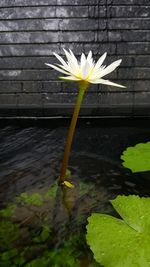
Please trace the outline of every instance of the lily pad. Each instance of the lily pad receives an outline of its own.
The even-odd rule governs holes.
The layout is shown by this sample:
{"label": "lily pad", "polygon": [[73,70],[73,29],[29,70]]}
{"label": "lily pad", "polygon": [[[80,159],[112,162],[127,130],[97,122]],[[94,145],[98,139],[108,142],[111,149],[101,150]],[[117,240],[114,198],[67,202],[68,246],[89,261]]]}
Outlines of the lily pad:
{"label": "lily pad", "polygon": [[128,147],[123,153],[123,155],[121,155],[121,159],[125,162],[122,163],[124,167],[126,167],[130,169],[133,173],[138,172],[150,171],[150,142],[146,142],[148,143],[140,143],[136,145],[133,147]]}
{"label": "lily pad", "polygon": [[115,200],[111,201],[112,204],[115,209],[120,215],[123,219],[116,218],[109,215],[95,213],[91,215],[88,219],[89,224],[87,226],[87,241],[90,246],[91,250],[93,251],[95,260],[99,263],[106,267],[142,267],[146,267],[150,266],[150,198],[146,198],[132,195],[134,196],[118,196]]}

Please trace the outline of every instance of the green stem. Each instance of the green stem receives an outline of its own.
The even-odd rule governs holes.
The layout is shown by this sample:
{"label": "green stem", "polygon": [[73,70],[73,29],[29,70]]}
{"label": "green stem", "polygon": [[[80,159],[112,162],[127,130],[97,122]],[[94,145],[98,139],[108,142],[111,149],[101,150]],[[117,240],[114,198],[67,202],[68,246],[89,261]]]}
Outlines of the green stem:
{"label": "green stem", "polygon": [[70,126],[67,137],[64,152],[63,160],[60,174],[59,179],[60,182],[64,182],[66,179],[66,173],[68,165],[69,158],[72,142],[73,137],[77,121],[78,116],[80,109],[80,108],[83,98],[85,91],[86,88],[84,87],[80,87],[77,99],[74,110]]}

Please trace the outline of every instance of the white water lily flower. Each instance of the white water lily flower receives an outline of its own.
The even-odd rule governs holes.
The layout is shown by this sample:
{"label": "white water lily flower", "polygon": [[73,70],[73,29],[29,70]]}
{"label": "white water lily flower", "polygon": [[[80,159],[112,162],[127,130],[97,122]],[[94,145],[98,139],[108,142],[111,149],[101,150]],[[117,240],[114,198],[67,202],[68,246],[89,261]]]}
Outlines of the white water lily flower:
{"label": "white water lily flower", "polygon": [[75,56],[71,50],[69,50],[69,52],[64,49],[65,54],[67,59],[66,63],[63,58],[57,54],[55,52],[54,54],[59,61],[60,61],[61,65],[59,64],[54,65],[46,63],[45,64],[62,73],[68,75],[60,78],[65,80],[83,82],[95,84],[103,84],[115,86],[120,87],[126,87],[113,82],[101,78],[110,73],[116,69],[120,64],[122,60],[120,59],[107,66],[107,67],[102,65],[106,57],[107,53],[105,52],[99,59],[96,63],[93,60],[91,51],[89,52],[87,58],[83,52],[80,59],[80,61],[77,60]]}

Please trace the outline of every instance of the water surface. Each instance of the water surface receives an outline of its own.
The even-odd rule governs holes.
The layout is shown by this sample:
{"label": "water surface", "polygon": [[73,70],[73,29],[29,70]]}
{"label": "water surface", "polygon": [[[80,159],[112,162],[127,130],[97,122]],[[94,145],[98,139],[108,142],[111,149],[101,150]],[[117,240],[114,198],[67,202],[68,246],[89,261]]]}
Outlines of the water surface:
{"label": "water surface", "polygon": [[[100,198],[104,193],[106,199],[111,198],[118,194],[137,194],[145,196],[149,195],[150,191],[147,185],[147,181],[142,175],[136,174],[132,174],[131,171],[123,167],[121,163],[120,156],[123,150],[128,146],[134,146],[136,143],[149,141],[150,135],[150,127],[148,121],[140,120],[125,122],[118,120],[114,121],[110,120],[96,120],[96,122],[88,120],[78,121],[78,126],[75,133],[69,165],[72,174],[72,178],[88,183],[94,183],[99,193]],[[19,123],[1,126],[0,135],[0,203],[2,205],[11,200],[22,192],[30,190],[36,190],[41,188],[50,186],[53,181],[59,176],[59,174],[67,130],[69,121],[59,124],[51,120],[43,123],[22,123],[20,126]]]}

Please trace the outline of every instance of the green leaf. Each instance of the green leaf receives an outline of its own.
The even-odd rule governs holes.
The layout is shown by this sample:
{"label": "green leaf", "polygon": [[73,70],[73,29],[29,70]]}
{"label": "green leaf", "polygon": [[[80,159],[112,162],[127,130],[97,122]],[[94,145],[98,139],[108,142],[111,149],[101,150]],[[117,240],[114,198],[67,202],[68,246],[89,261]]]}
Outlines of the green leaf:
{"label": "green leaf", "polygon": [[145,197],[139,198],[141,197],[134,195],[130,195],[132,196],[119,196],[114,200],[111,201],[112,204],[115,209],[129,226],[130,226],[134,229],[139,232],[149,232],[150,234],[150,198],[143,198]]}
{"label": "green leaf", "polygon": [[17,225],[12,223],[13,222],[5,221],[1,221],[0,224],[0,249],[7,250],[7,249],[11,249],[13,246],[13,242],[17,240],[19,235],[19,229]]}
{"label": "green leaf", "polygon": [[41,243],[45,242],[48,238],[50,238],[51,231],[49,226],[44,225],[42,230],[40,234],[38,235],[40,236],[35,236],[32,240],[37,243]]}
{"label": "green leaf", "polygon": [[23,265],[26,261],[26,260],[23,256],[19,255],[14,259],[15,266],[19,266],[19,267]]}
{"label": "green leaf", "polygon": [[18,253],[19,252],[15,249],[11,249],[11,250],[4,252],[1,254],[0,253],[0,257],[2,261],[6,261],[10,260],[10,259],[15,257]]}
{"label": "green leaf", "polygon": [[56,196],[57,191],[58,187],[58,184],[55,182],[56,183],[52,184],[48,191],[45,193],[44,198],[46,199],[51,198],[55,198]]}
{"label": "green leaf", "polygon": [[20,193],[22,194],[18,197],[17,198],[17,202],[19,203],[28,205],[41,206],[43,202],[42,197],[39,193],[34,193],[30,195],[24,192],[25,193]]}
{"label": "green leaf", "polygon": [[13,216],[15,212],[16,206],[15,204],[10,204],[4,209],[0,210],[0,216],[5,217],[9,217]]}
{"label": "green leaf", "polygon": [[138,172],[150,171],[150,142],[146,142],[148,143],[140,143],[136,145],[133,147],[128,147],[123,153],[123,155],[121,155],[121,159],[125,162],[122,163],[124,167],[130,168],[133,173]]}
{"label": "green leaf", "polygon": [[91,248],[94,254],[96,261],[106,267],[146,267],[150,266],[150,198],[141,198],[137,196],[118,196],[115,200],[111,201],[112,205],[124,220],[113,217],[109,215],[102,214],[98,214],[94,213],[88,219],[89,224],[87,226],[87,241]]}
{"label": "green leaf", "polygon": [[13,249],[6,251],[0,254],[0,266],[4,267],[21,266],[25,263],[25,260],[20,254],[17,250],[18,249],[14,248]]}
{"label": "green leaf", "polygon": [[44,256],[43,258],[36,259],[32,261],[29,263],[25,264],[25,267],[48,267],[47,262],[45,262]]}

